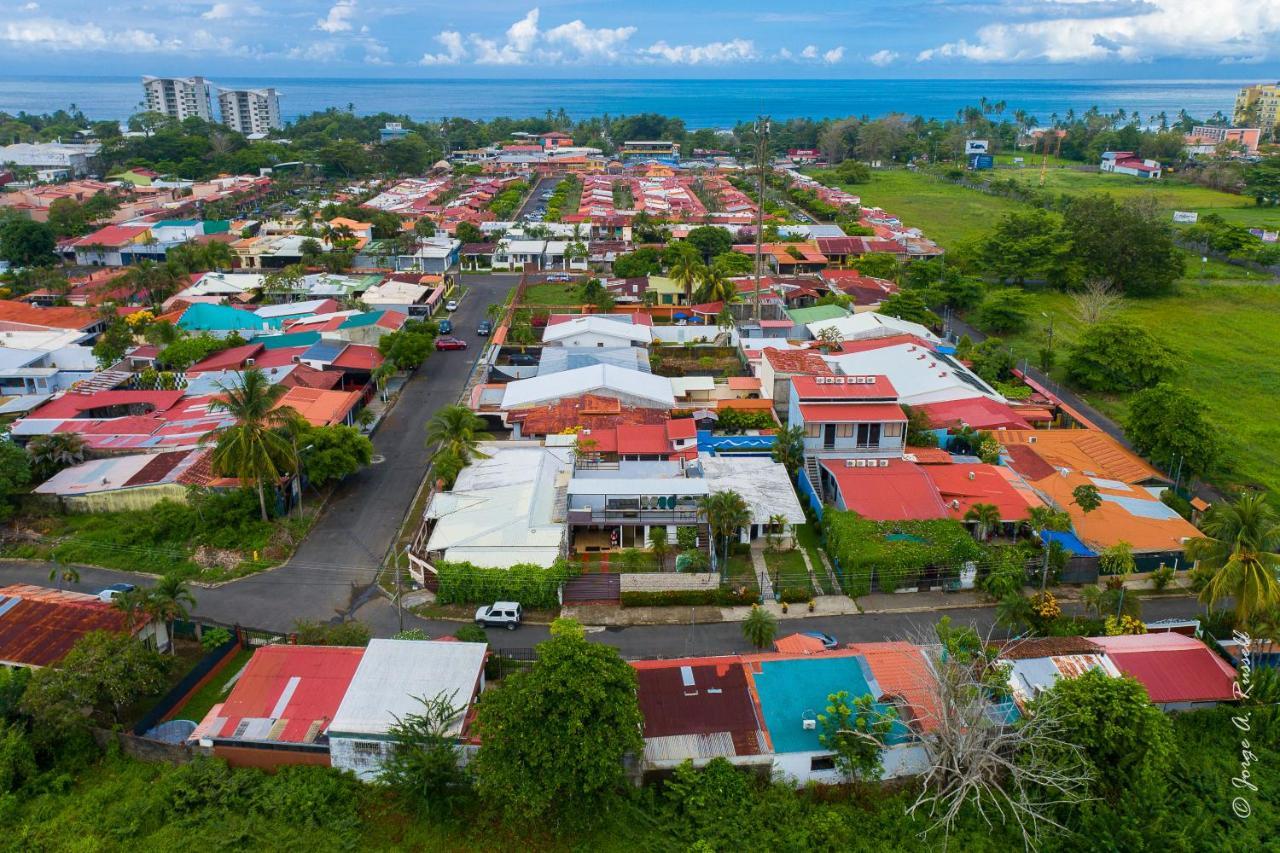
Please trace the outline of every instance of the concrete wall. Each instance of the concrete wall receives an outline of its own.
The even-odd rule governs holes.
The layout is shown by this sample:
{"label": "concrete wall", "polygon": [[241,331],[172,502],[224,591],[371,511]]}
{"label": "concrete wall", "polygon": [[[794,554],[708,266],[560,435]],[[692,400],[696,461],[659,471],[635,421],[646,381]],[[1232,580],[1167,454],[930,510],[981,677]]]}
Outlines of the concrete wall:
{"label": "concrete wall", "polygon": [[142,487],[106,492],[64,497],[62,502],[68,512],[87,513],[150,509],[163,500],[170,500],[186,504],[187,496],[187,488],[177,483]]}

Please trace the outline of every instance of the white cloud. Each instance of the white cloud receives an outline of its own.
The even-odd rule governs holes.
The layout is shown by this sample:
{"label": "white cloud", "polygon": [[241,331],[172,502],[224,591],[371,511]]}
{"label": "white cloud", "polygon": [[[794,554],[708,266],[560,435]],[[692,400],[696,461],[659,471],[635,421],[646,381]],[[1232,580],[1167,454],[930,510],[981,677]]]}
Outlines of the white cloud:
{"label": "white cloud", "polygon": [[265,13],[261,7],[254,5],[231,2],[217,2],[208,10],[201,15],[201,19],[212,20],[233,20],[237,18],[252,17],[260,17]]}
{"label": "white cloud", "polygon": [[883,49],[867,57],[867,61],[878,67],[885,67],[889,65],[899,58],[900,54],[887,49]]}
{"label": "white cloud", "polygon": [[533,46],[539,35],[538,22],[540,14],[539,9],[535,7],[528,12],[524,18],[512,24],[506,32],[507,46],[519,53],[527,53]]}
{"label": "white cloud", "polygon": [[980,62],[1022,62],[1040,60],[1055,62],[1080,62],[1105,60],[1144,61],[1165,57],[1192,58],[1239,58],[1269,55],[1280,37],[1280,0],[1148,0],[1145,4],[1126,14],[1096,14],[1092,16],[1065,16],[1018,24],[991,24],[978,29],[975,40],[961,39],[919,52],[917,61],[957,58]]}
{"label": "white cloud", "polygon": [[34,12],[39,10],[40,8],[39,4],[35,2],[29,2],[21,7],[21,11],[28,12]]}
{"label": "white cloud", "polygon": [[567,44],[577,51],[580,56],[608,58],[616,55],[636,31],[636,27],[630,26],[626,27],[593,29],[587,26],[579,19],[548,30],[545,37],[549,43]]}
{"label": "white cloud", "polygon": [[284,55],[290,59],[318,62],[328,62],[338,60],[343,57],[345,46],[341,41],[329,40],[292,48]]}
{"label": "white cloud", "polygon": [[664,61],[676,64],[713,64],[745,61],[759,58],[752,40],[734,39],[726,42],[714,42],[702,45],[671,45],[664,41],[657,42],[641,52],[643,57],[652,61]]}
{"label": "white cloud", "polygon": [[163,40],[155,33],[139,29],[107,30],[95,24],[74,23],[69,21],[45,18],[0,24],[0,43],[6,43],[14,47],[37,47],[48,51],[107,50],[123,53],[152,53],[181,50],[183,46],[180,40],[171,39]]}
{"label": "white cloud", "polygon": [[838,63],[843,59],[845,50],[843,46],[838,46],[827,51],[822,54],[822,61],[827,64],[834,64]]}
{"label": "white cloud", "polygon": [[800,53],[800,57],[807,59],[816,59],[818,56],[818,50],[817,46],[812,44],[806,46]]}
{"label": "white cloud", "polygon": [[352,30],[352,19],[357,11],[356,6],[357,0],[339,0],[330,8],[326,16],[316,21],[314,28],[329,33],[335,33],[348,31]]}
{"label": "white cloud", "polygon": [[514,65],[524,63],[528,58],[528,54],[539,36],[538,23],[540,13],[538,7],[529,11],[525,17],[512,24],[505,33],[505,41],[500,45],[496,39],[485,38],[477,34],[471,34],[470,40],[475,50],[475,62],[479,64],[498,65]]}
{"label": "white cloud", "polygon": [[442,52],[433,54],[428,52],[423,55],[420,61],[421,65],[448,65],[457,64],[465,58],[466,50],[462,35],[456,31],[443,31],[434,38],[444,49]]}

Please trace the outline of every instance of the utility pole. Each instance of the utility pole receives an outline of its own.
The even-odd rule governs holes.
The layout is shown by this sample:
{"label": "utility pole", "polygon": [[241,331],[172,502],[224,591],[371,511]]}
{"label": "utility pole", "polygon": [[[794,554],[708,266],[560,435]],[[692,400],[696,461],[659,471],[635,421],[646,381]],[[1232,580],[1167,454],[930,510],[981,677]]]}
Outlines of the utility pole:
{"label": "utility pole", "polygon": [[[398,632],[403,633],[404,629],[401,580],[401,569],[398,557],[395,562],[396,596],[396,601],[398,621]],[[405,555],[407,560],[410,546],[406,544],[405,549]]]}
{"label": "utility pole", "polygon": [[756,164],[759,171],[758,178],[759,195],[756,222],[754,286],[753,307],[754,319],[758,325],[761,320],[761,309],[760,296],[762,269],[763,212],[765,200],[766,174],[768,154],[768,137],[770,129],[770,118],[762,115],[757,121],[756,128],[757,133],[756,146]]}

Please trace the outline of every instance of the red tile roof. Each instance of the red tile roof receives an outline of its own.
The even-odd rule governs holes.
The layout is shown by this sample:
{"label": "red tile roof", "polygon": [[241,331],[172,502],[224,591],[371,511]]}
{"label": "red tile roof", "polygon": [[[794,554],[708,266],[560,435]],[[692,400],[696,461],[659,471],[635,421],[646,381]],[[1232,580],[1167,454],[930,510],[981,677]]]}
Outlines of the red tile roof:
{"label": "red tile roof", "polygon": [[1005,521],[1017,521],[1027,518],[1031,506],[1020,491],[1015,488],[996,466],[983,464],[953,464],[949,465],[929,465],[921,468],[937,489],[952,516],[960,520],[972,506],[979,503],[995,505],[1000,511],[1000,518]]}
{"label": "red tile roof", "polygon": [[871,351],[904,344],[917,346],[935,352],[935,344],[927,340],[911,334],[899,334],[881,337],[848,341],[842,341],[840,345],[840,353],[845,354]]}
{"label": "red tile roof", "polygon": [[149,231],[151,226],[109,225],[94,232],[72,241],[71,245],[82,248],[99,245],[108,248],[114,248],[132,243],[141,235]]}
{"label": "red tile roof", "polygon": [[313,426],[324,426],[342,423],[359,401],[360,392],[333,391],[296,386],[289,389],[280,400],[279,406],[289,406],[293,408]]}
{"label": "red tile roof", "polygon": [[256,357],[264,348],[262,344],[252,343],[228,349],[212,354],[205,359],[192,365],[186,372],[193,375],[208,372],[218,372],[226,370],[235,370],[241,368],[247,359]]}
{"label": "red tile roof", "polygon": [[776,651],[783,654],[795,654],[804,655],[825,652],[824,642],[819,638],[800,633],[795,633],[780,638],[774,641],[774,646]]}
{"label": "red tile roof", "polygon": [[0,300],[0,322],[7,322],[80,331],[98,324],[100,321],[95,311],[88,309],[69,307],[38,308],[25,303],[8,300]]}
{"label": "red tile roof", "polygon": [[311,742],[326,732],[350,684],[364,652],[364,648],[309,646],[273,645],[259,648],[246,666],[225,702],[211,710],[205,721],[211,725],[202,732],[206,737],[236,739],[236,728],[245,720],[275,721],[265,725],[274,735],[263,734],[256,738],[241,735],[247,740],[267,740],[295,743]]}
{"label": "red tile roof", "polygon": [[824,459],[821,463],[833,476],[846,508],[866,518],[878,521],[938,519],[948,517],[948,511],[932,482],[920,467],[899,459],[890,459],[886,467],[847,467],[843,459]]}
{"label": "red tile roof", "polygon": [[385,359],[376,347],[356,344],[350,344],[342,352],[332,363],[332,367],[358,371],[372,371],[381,365]]}
{"label": "red tile roof", "polygon": [[932,681],[928,665],[920,649],[911,643],[899,641],[855,643],[846,646],[865,658],[882,693],[882,697],[901,697],[905,702],[909,716],[905,721],[918,731],[928,733],[937,730],[941,719],[941,709],[936,698],[936,690],[930,687]]}
{"label": "red tile roof", "polygon": [[279,383],[286,388],[300,387],[324,390],[335,390],[342,384],[343,376],[342,371],[320,370],[304,364],[297,364]]}
{"label": "red tile roof", "polygon": [[523,436],[539,436],[563,433],[576,427],[592,429],[606,429],[622,424],[661,424],[668,419],[669,413],[663,410],[637,407],[624,407],[617,399],[588,394],[583,396],[563,398],[554,404],[511,412],[507,415],[510,423],[520,423]]}
{"label": "red tile roof", "polygon": [[[97,630],[120,632],[125,631],[125,614],[94,596],[76,592],[62,592],[32,585],[15,584],[0,588],[0,608],[5,608],[0,618],[0,663],[30,666],[47,666],[57,662],[87,633]],[[18,602],[6,608],[13,601]]]}

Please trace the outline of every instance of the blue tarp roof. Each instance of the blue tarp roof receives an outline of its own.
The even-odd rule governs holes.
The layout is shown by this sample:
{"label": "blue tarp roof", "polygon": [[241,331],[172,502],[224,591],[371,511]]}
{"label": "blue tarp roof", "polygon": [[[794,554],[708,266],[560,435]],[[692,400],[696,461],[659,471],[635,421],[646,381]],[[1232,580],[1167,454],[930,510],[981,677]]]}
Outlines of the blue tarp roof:
{"label": "blue tarp roof", "polygon": [[1056,541],[1070,554],[1077,556],[1097,556],[1096,552],[1087,547],[1072,531],[1060,531],[1042,530],[1039,535],[1043,541],[1051,542]]}
{"label": "blue tarp roof", "polygon": [[345,341],[335,341],[323,340],[314,344],[305,351],[301,357],[304,361],[311,361],[330,362],[337,358],[349,344]]}
{"label": "blue tarp roof", "polygon": [[264,318],[250,312],[228,306],[203,303],[190,305],[178,321],[178,326],[189,331],[264,331],[282,328],[282,318]]}

